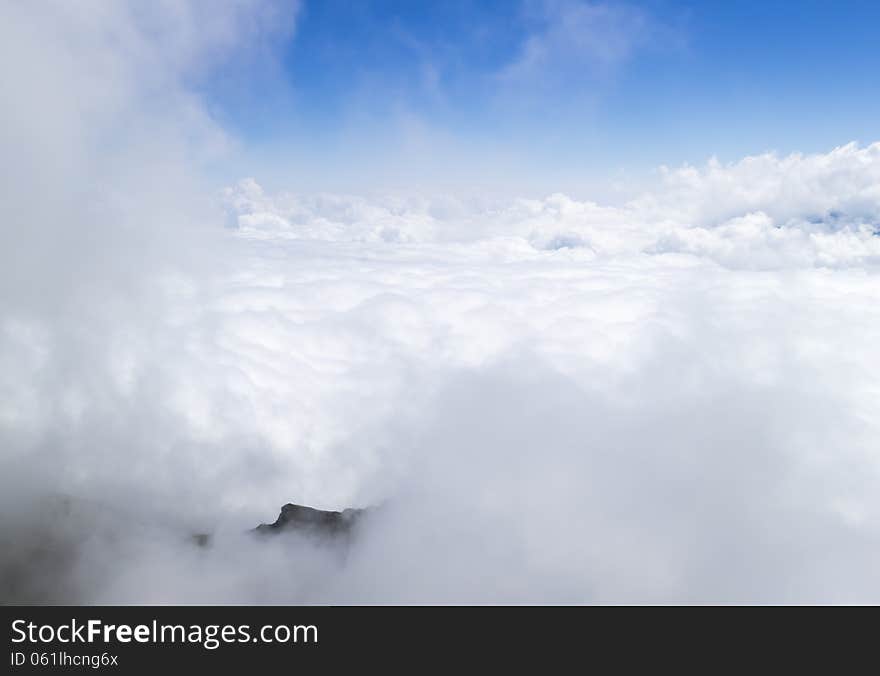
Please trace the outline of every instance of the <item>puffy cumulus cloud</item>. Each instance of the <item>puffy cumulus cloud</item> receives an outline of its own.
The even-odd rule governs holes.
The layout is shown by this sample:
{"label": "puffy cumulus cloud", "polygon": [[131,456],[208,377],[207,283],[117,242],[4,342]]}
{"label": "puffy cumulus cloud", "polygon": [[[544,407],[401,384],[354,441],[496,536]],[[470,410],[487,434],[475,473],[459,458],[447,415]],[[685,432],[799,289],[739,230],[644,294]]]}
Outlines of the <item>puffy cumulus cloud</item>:
{"label": "puffy cumulus cloud", "polygon": [[662,169],[659,189],[635,200],[631,206],[635,211],[665,224],[664,231],[650,250],[657,252],[674,251],[712,257],[727,266],[765,268],[815,266],[844,267],[876,262],[880,248],[880,182],[880,142],[862,148],[852,142],[826,154],[778,156],[769,154],[752,157],[725,166],[712,160],[702,169],[687,167],[674,170]]}
{"label": "puffy cumulus cloud", "polygon": [[726,166],[713,159],[704,168],[686,167],[673,170],[665,167],[661,170],[661,190],[637,200],[639,207],[658,216],[701,226],[710,226],[752,212],[764,212],[777,224],[808,222],[843,224],[865,221],[875,223],[879,221],[880,189],[880,142],[864,147],[851,143],[824,154],[778,156],[772,153],[749,157]]}
{"label": "puffy cumulus cloud", "polygon": [[[22,96],[4,110],[4,194],[0,339],[0,591],[4,600],[72,602],[507,601],[878,601],[878,376],[877,147],[846,146],[826,155],[758,158],[666,172],[653,191],[616,208],[555,195],[538,200],[268,195],[252,180],[224,192],[227,224],[200,177],[201,163],[223,137],[191,83],[203,71],[248,49],[255,35],[238,13],[266,6],[206,4],[95,5],[102,10],[63,22],[33,3],[4,8],[3,49],[17,41],[45,79],[17,74]],[[294,537],[257,541],[243,532],[290,500],[325,508],[377,505],[348,552]],[[194,547],[191,534],[213,531],[211,547]],[[210,29],[190,40],[192,22],[218,22]],[[22,61],[1,59],[5,74]]]}

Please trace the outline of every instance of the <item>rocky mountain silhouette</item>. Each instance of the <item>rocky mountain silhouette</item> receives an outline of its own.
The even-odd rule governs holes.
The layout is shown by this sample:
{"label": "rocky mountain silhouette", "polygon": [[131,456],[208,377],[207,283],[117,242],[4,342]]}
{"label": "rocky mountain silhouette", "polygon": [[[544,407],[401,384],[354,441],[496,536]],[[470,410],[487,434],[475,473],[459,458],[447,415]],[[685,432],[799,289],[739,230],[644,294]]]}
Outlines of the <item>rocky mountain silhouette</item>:
{"label": "rocky mountain silhouette", "polygon": [[283,505],[276,521],[270,524],[262,523],[253,530],[257,533],[263,535],[270,535],[285,532],[296,532],[304,534],[331,537],[349,536],[357,522],[362,517],[366,510],[362,509],[346,509],[342,511],[326,511],[291,503]]}

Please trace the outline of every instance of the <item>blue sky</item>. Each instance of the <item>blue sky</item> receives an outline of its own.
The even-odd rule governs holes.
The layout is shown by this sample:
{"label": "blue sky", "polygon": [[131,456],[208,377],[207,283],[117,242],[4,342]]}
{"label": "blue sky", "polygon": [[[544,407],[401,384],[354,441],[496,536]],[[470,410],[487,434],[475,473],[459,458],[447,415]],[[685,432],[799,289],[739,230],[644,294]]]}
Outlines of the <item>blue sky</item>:
{"label": "blue sky", "polygon": [[206,87],[214,103],[214,112],[241,141],[235,169],[287,188],[343,189],[411,184],[443,188],[457,184],[573,190],[614,177],[638,174],[660,164],[702,163],[712,155],[726,162],[757,152],[823,151],[853,140],[867,143],[880,139],[880,39],[880,2],[653,0],[626,3],[567,0],[454,0],[435,2],[304,0],[298,13],[295,31],[275,47],[275,60],[254,59],[234,73],[218,71]]}

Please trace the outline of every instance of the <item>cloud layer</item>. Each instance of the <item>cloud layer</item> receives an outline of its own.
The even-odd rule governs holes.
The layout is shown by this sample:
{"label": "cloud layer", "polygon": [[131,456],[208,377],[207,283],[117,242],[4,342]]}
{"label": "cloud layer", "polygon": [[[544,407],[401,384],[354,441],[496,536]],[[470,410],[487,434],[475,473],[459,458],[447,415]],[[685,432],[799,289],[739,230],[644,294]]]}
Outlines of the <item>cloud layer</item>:
{"label": "cloud layer", "polygon": [[622,255],[688,253],[732,269],[758,269],[861,266],[876,261],[880,246],[880,143],[862,147],[852,143],[825,154],[778,156],[772,154],[750,157],[725,166],[713,159],[705,167],[660,168],[654,187],[622,206],[614,207],[574,200],[560,193],[541,199],[499,200],[401,196],[368,199],[341,195],[267,195],[253,179],[245,179],[223,193],[231,226],[251,235],[342,242],[460,243],[544,249],[581,249],[580,254],[603,258]]}
{"label": "cloud layer", "polygon": [[[102,557],[124,557],[128,572],[79,582],[87,600],[574,601],[860,601],[878,596],[872,563],[877,555],[877,370],[872,368],[879,336],[875,184],[878,147],[846,146],[822,157],[750,158],[731,166],[666,171],[654,191],[618,208],[573,201],[562,195],[490,205],[452,199],[268,196],[250,179],[224,192],[228,224],[200,240],[215,251],[210,275],[169,280],[147,316],[122,314],[109,332],[92,338],[89,365],[66,363],[54,323],[5,319],[5,446],[22,471],[52,475],[54,490],[101,499],[119,510],[120,495],[179,530],[219,529],[218,549],[206,554],[142,534]],[[327,508],[385,504],[347,560],[301,543],[240,546],[236,535],[292,500]],[[276,571],[293,560],[303,569],[285,576]]]}

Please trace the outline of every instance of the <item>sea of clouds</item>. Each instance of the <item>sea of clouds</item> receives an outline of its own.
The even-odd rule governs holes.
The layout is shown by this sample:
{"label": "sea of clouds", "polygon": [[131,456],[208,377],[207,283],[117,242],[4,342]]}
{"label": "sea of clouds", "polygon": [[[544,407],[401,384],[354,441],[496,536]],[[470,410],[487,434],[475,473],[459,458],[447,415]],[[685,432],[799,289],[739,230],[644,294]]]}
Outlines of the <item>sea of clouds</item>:
{"label": "sea of clouds", "polygon": [[[100,3],[59,20],[67,3],[6,4],[0,22],[0,71],[19,82],[19,94],[0,114],[4,180],[0,219],[0,589],[4,602],[880,602],[880,363],[880,145],[845,145],[823,154],[749,157],[734,163],[660,170],[652,187],[625,204],[605,206],[556,194],[540,199],[268,193],[252,178],[220,190],[204,178],[203,164],[229,142],[196,94],[191,79],[278,32],[280,6],[249,0],[203,14],[204,3]],[[327,509],[375,506],[348,552],[294,536],[258,541],[244,531],[275,516],[286,501]],[[210,548],[195,547],[188,537],[197,531],[214,533]]]}

